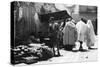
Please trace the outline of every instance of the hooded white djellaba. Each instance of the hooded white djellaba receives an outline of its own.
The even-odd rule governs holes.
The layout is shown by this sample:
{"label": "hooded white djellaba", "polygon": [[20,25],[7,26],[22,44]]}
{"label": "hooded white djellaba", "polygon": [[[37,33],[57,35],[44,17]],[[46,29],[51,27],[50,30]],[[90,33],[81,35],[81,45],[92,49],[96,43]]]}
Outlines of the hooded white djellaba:
{"label": "hooded white djellaba", "polygon": [[94,28],[92,24],[92,22],[93,21],[89,20],[87,21],[87,25],[89,29],[89,40],[87,42],[87,46],[91,48],[91,46],[94,46],[96,40],[96,36],[94,32]]}
{"label": "hooded white djellaba", "polygon": [[[82,21],[80,20],[76,25],[77,30],[78,34],[78,37],[76,42],[75,43],[75,48],[72,49],[75,50],[79,50],[80,46],[81,45],[83,49],[88,50],[87,43],[87,38],[89,38],[88,34],[89,32],[89,30],[87,24],[86,24]],[[79,41],[82,41],[83,42],[82,46]]]}
{"label": "hooded white djellaba", "polygon": [[87,24],[86,25],[83,21],[79,21],[76,25],[76,26],[78,33],[78,40],[84,42],[86,42],[86,37],[88,36],[88,32],[89,30]]}
{"label": "hooded white djellaba", "polygon": [[90,47],[94,46],[95,40],[95,35],[93,26],[91,20],[88,20],[86,25],[83,21],[79,21],[76,25],[76,26],[78,33],[78,38],[77,42],[75,42],[75,48],[72,49],[75,50],[79,50],[80,46],[81,45],[78,41],[82,41],[83,42],[82,47],[83,49],[88,50],[88,48],[92,48]]}

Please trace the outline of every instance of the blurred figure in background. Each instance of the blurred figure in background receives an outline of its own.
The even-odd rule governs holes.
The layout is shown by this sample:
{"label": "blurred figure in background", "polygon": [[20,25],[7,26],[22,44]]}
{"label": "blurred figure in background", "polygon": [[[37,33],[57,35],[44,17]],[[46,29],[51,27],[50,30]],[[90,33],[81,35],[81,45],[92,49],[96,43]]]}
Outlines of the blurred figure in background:
{"label": "blurred figure in background", "polygon": [[89,20],[87,21],[87,25],[89,29],[89,38],[87,40],[87,45],[90,49],[92,45],[93,47],[96,40],[95,36],[96,37],[95,35],[94,28],[92,24],[92,22],[93,21]]}

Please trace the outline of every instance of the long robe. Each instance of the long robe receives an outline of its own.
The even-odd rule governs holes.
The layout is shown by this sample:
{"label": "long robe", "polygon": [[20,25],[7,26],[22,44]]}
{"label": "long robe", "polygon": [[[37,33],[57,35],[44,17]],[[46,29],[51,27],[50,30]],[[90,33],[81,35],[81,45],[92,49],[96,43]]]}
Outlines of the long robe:
{"label": "long robe", "polygon": [[67,22],[66,23],[66,24],[63,30],[64,35],[63,36],[63,44],[66,45],[74,45],[77,39],[77,30],[75,24],[71,21]]}
{"label": "long robe", "polygon": [[78,40],[83,42],[87,42],[88,35],[89,31],[89,29],[87,25],[88,24],[83,23],[85,22],[79,21],[76,25],[77,31],[78,29]]}
{"label": "long robe", "polygon": [[92,22],[93,21],[89,20],[87,21],[87,25],[89,29],[89,38],[87,42],[87,46],[94,46],[94,45],[96,38],[95,39],[96,36],[95,35],[94,28],[92,24]]}

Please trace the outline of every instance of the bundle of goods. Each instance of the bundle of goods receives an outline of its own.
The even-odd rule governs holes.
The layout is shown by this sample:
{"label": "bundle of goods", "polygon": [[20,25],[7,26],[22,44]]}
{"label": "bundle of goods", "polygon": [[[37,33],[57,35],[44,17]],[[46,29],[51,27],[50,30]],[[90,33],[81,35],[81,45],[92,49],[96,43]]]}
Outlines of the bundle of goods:
{"label": "bundle of goods", "polygon": [[16,47],[13,49],[12,50],[14,54],[14,56],[15,64],[22,63],[30,64],[35,63],[42,60],[46,60],[52,57],[54,56],[52,55],[54,55],[52,50],[50,50],[52,49],[47,46],[39,44],[30,44],[30,46],[21,45]]}

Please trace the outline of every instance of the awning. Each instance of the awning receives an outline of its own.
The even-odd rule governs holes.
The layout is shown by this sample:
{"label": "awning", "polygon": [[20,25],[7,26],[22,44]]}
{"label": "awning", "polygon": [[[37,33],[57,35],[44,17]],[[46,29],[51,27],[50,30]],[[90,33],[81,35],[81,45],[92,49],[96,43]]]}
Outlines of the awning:
{"label": "awning", "polygon": [[54,19],[52,20],[56,21],[59,20],[63,20],[68,18],[72,18],[67,12],[66,10],[62,11],[56,12],[45,14],[43,14],[39,15],[39,17],[41,22],[49,22],[49,20],[52,16]]}

